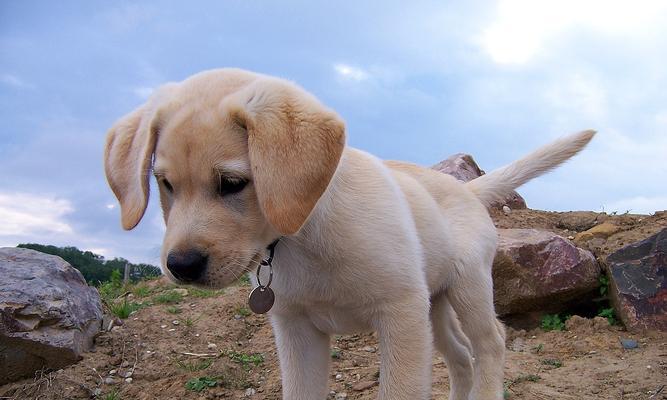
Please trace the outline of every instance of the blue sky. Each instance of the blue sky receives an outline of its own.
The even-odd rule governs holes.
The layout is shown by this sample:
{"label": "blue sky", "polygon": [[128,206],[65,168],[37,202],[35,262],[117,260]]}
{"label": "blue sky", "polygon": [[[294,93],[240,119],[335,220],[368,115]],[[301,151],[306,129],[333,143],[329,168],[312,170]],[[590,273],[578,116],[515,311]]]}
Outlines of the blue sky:
{"label": "blue sky", "polygon": [[559,136],[590,127],[600,133],[582,154],[555,172],[535,180],[519,190],[531,208],[551,210],[587,210],[649,213],[667,208],[667,2],[656,0],[617,1],[581,0],[544,1],[531,0],[407,2],[377,1],[362,2],[266,1],[23,1],[0,1],[0,247],[29,242],[69,245],[135,261],[158,263],[163,226],[155,195],[140,226],[131,232],[121,231],[116,201],[106,184],[101,163],[105,133],[114,121],[142,103],[156,87],[206,69],[226,66],[239,67],[294,80],[341,114],[347,123],[349,144],[385,158],[406,160],[429,166],[457,152],[470,153],[487,172],[506,163]]}

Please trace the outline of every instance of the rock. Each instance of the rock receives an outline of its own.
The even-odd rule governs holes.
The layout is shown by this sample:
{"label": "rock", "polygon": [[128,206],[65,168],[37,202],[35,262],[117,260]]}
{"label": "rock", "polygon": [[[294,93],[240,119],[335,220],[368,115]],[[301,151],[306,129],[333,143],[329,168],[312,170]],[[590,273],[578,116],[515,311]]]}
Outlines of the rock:
{"label": "rock", "polygon": [[337,381],[339,381],[343,379],[343,375],[339,373],[335,375],[336,382]]}
{"label": "rock", "polygon": [[132,383],[133,379],[134,378],[129,377],[125,379],[125,382],[129,384],[130,383]]}
{"label": "rock", "polygon": [[250,397],[256,394],[256,390],[253,388],[247,388],[244,393],[245,397]]}
{"label": "rock", "polygon": [[217,345],[214,343],[208,343],[207,345],[207,349],[210,350],[215,350],[217,349]]}
{"label": "rock", "polygon": [[644,240],[629,245],[620,249],[607,257],[606,261],[610,285],[609,294],[616,313],[627,328],[632,330],[645,329],[654,329],[667,332],[667,227],[658,233]]}
{"label": "rock", "polygon": [[[463,182],[467,182],[485,174],[478,166],[472,157],[467,154],[459,153],[453,155],[433,166],[432,169],[450,175]],[[515,191],[502,202],[498,203],[494,203],[491,207],[501,209],[504,205],[514,210],[527,208],[525,200]]]}
{"label": "rock", "polygon": [[620,231],[619,227],[609,222],[605,222],[595,226],[583,232],[579,233],[575,236],[575,242],[584,242],[590,240],[594,238],[600,238],[605,239],[614,234]]}
{"label": "rock", "polygon": [[520,337],[516,337],[512,342],[510,346],[510,349],[515,352],[523,352],[525,348],[525,340]]}
{"label": "rock", "polygon": [[183,288],[176,288],[171,291],[179,294],[184,297],[189,295],[189,293],[187,289]]}
{"label": "rock", "polygon": [[530,229],[499,229],[499,238],[498,249],[493,265],[494,296],[497,314],[503,315],[535,311],[554,310],[597,289],[600,269],[593,255],[588,251],[576,247],[566,239],[549,232]]}
{"label": "rock", "polygon": [[561,229],[566,229],[571,231],[580,232],[585,231],[604,221],[608,218],[605,214],[601,214],[585,211],[574,211],[561,214],[556,226]]}
{"label": "rock", "polygon": [[100,330],[103,313],[99,295],[96,289],[87,285],[81,273],[59,257],[45,254],[32,250],[20,248],[0,248],[0,335],[0,385],[31,375],[41,368],[57,369],[73,363],[81,359],[81,354],[92,347],[94,337]]}
{"label": "rock", "polygon": [[105,377],[104,383],[108,385],[111,385],[115,383],[114,379],[111,377],[107,377],[106,379]]}
{"label": "rock", "polygon": [[362,349],[363,351],[371,353],[375,353],[376,351],[375,347],[371,346],[364,346]]}
{"label": "rock", "polygon": [[639,345],[637,341],[632,339],[620,339],[621,344],[624,349],[635,349],[639,347]]}
{"label": "rock", "polygon": [[347,399],[348,395],[346,394],[348,393],[342,392],[335,394],[335,399],[338,400],[342,400]]}
{"label": "rock", "polygon": [[502,210],[505,215],[509,215],[511,212],[511,208],[506,205],[503,205],[502,208]]}
{"label": "rock", "polygon": [[352,386],[353,391],[360,391],[358,392],[364,391],[373,387],[377,385],[379,383],[376,381],[368,381],[364,382],[360,382]]}

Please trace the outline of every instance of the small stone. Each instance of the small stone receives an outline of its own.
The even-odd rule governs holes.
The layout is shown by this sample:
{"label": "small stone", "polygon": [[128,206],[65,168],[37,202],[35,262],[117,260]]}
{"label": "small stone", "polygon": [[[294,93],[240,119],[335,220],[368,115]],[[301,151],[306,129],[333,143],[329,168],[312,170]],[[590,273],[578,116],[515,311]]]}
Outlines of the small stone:
{"label": "small stone", "polygon": [[348,394],[344,392],[340,392],[335,395],[335,399],[338,400],[347,399]]}
{"label": "small stone", "polygon": [[159,326],[163,329],[167,327],[167,325],[161,325]]}
{"label": "small stone", "polygon": [[235,314],[234,317],[237,321],[238,320],[242,319],[242,316],[239,314]]}
{"label": "small stone", "polygon": [[214,343],[209,343],[208,342],[207,347],[209,350],[213,350],[217,349],[217,345]]}
{"label": "small stone", "polygon": [[182,296],[188,296],[189,293],[187,289],[183,288],[175,288],[177,289],[172,289],[172,292],[180,294]]}
{"label": "small stone", "polygon": [[247,388],[245,391],[245,397],[250,397],[256,394],[256,390],[253,388]]}
{"label": "small stone", "polygon": [[99,388],[95,388],[92,392],[93,397],[97,397],[101,395],[102,393],[102,389],[98,387]]}
{"label": "small stone", "polygon": [[127,378],[131,377],[133,374],[133,372],[131,371],[127,371],[124,373],[120,374],[122,377]]}
{"label": "small stone", "polygon": [[566,238],[569,240],[574,240],[575,237],[571,235],[570,235]]}
{"label": "small stone", "polygon": [[376,352],[376,349],[374,347],[370,346],[366,346],[362,348],[362,350],[367,352],[374,353]]}
{"label": "small stone", "polygon": [[113,369],[109,371],[109,375],[115,375],[117,372],[117,370],[115,369]]}
{"label": "small stone", "polygon": [[129,362],[125,360],[125,361],[122,362],[121,365],[122,368],[126,368],[129,367],[130,363]]}
{"label": "small stone", "polygon": [[510,349],[515,352],[523,352],[525,348],[525,343],[523,339],[519,337],[516,337],[512,342],[510,346]]}
{"label": "small stone", "polygon": [[502,208],[502,210],[505,215],[509,215],[511,212],[511,208],[506,205],[505,204]]}
{"label": "small stone", "polygon": [[343,379],[343,375],[339,373],[335,375],[335,379],[338,381],[342,380]]}
{"label": "small stone", "polygon": [[172,321],[172,324],[177,326],[178,324],[179,326],[180,322],[181,321],[176,320]]}
{"label": "small stone", "polygon": [[176,329],[174,328],[172,328],[167,331],[172,332],[176,331]]}
{"label": "small stone", "polygon": [[132,383],[133,379],[134,378],[129,377],[125,379],[125,382],[128,383]]}
{"label": "small stone", "polygon": [[639,347],[639,345],[637,341],[632,339],[621,339],[620,341],[624,349],[635,349]]}
{"label": "small stone", "polygon": [[105,384],[110,385],[115,383],[114,379],[110,377],[108,377],[104,380]]}

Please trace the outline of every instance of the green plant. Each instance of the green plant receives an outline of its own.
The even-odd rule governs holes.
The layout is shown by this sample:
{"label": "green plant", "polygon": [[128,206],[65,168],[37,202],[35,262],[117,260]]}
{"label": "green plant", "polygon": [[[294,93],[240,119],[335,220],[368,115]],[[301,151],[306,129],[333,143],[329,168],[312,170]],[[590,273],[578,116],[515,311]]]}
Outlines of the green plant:
{"label": "green plant", "polygon": [[149,296],[151,293],[151,288],[144,284],[139,284],[135,286],[131,290],[134,296],[142,298],[145,297]]}
{"label": "green plant", "polygon": [[331,353],[331,358],[336,359],[340,359],[341,357],[341,350],[339,349],[334,349],[336,348],[332,349],[330,355]]}
{"label": "green plant", "polygon": [[211,377],[203,376],[205,377],[193,378],[187,381],[185,385],[186,389],[191,391],[200,392],[207,388],[211,387],[215,387],[218,383],[217,379]]}
{"label": "green plant", "polygon": [[182,309],[176,306],[168,306],[166,309],[167,312],[173,314],[180,314],[182,311]]}
{"label": "green plant", "polygon": [[132,312],[136,311],[142,308],[142,304],[133,302],[128,302],[126,298],[121,302],[113,302],[109,304],[109,308],[112,314],[122,319],[128,318]]}
{"label": "green plant", "polygon": [[234,362],[241,364],[244,370],[249,370],[253,365],[258,366],[264,362],[264,356],[260,353],[255,353],[251,354],[241,353],[229,350],[226,355]]}
{"label": "green plant", "polygon": [[102,397],[102,400],[120,400],[120,396],[117,390],[117,389],[114,388],[108,393]]}
{"label": "green plant", "polygon": [[217,296],[224,294],[224,290],[212,290],[202,289],[193,287],[189,287],[191,288],[188,288],[188,292],[191,296],[199,298],[207,298]]}
{"label": "green plant", "polygon": [[202,359],[204,360],[190,362],[178,361],[176,363],[178,367],[186,371],[193,372],[201,371],[206,369],[212,365],[213,361],[212,359]]}
{"label": "green plant", "polygon": [[183,300],[183,296],[178,292],[172,290],[168,290],[154,297],[154,301],[159,304],[172,304],[177,303]]}
{"label": "green plant", "polygon": [[195,318],[187,317],[183,319],[183,324],[188,328],[192,328],[194,325],[201,317],[197,318]]}
{"label": "green plant", "polygon": [[243,317],[247,317],[251,315],[251,311],[247,308],[242,306],[240,307],[238,307],[235,311],[236,314],[241,316]]}
{"label": "green plant", "polygon": [[551,366],[555,368],[559,368],[562,367],[562,363],[560,360],[556,359],[545,359],[540,362],[544,365],[546,365]]}
{"label": "green plant", "polygon": [[542,343],[541,343],[531,349],[534,351],[537,355],[538,354],[543,350],[544,346]]}
{"label": "green plant", "polygon": [[598,278],[599,284],[599,289],[600,295],[605,296],[606,296],[609,291],[609,279],[606,275],[602,275]]}
{"label": "green plant", "polygon": [[560,314],[547,314],[542,317],[541,324],[541,328],[545,331],[560,331],[564,330],[565,326],[564,319],[561,319]]}
{"label": "green plant", "polygon": [[597,315],[601,317],[602,317],[606,318],[610,325],[615,325],[619,322],[616,319],[615,315],[614,310],[611,306],[610,308],[604,308],[599,311]]}
{"label": "green plant", "polygon": [[250,276],[247,272],[246,274],[243,274],[238,281],[241,286],[250,286]]}

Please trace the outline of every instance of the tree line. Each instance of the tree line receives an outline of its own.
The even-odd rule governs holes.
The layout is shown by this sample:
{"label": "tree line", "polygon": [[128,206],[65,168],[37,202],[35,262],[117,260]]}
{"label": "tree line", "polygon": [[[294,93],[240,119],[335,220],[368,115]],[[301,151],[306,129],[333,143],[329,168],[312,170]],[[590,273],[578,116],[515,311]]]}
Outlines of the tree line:
{"label": "tree line", "polygon": [[115,258],[111,260],[107,260],[102,256],[89,251],[82,251],[77,248],[72,246],[62,247],[32,243],[19,244],[17,247],[30,249],[49,254],[58,256],[62,258],[82,273],[88,284],[95,285],[105,282],[110,281],[113,271],[118,271],[122,277],[127,263],[131,268],[130,277],[132,281],[136,281],[147,278],[161,275],[160,269],[154,265],[139,263],[141,264],[134,264],[123,258]]}

